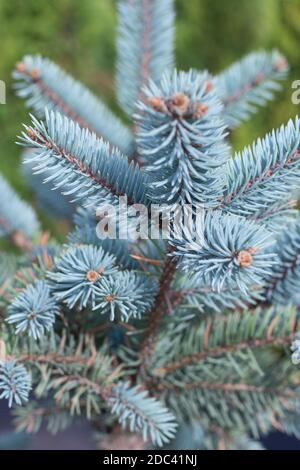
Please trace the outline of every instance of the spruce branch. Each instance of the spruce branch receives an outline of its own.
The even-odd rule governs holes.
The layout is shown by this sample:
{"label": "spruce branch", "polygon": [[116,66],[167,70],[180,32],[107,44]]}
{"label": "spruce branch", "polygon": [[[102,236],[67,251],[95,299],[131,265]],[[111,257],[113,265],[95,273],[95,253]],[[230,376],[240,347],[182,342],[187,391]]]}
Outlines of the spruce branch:
{"label": "spruce branch", "polygon": [[173,338],[168,337],[168,345],[161,336],[158,340],[155,353],[152,360],[156,364],[162,361],[163,365],[152,369],[153,376],[164,377],[190,365],[196,365],[203,361],[228,355],[244,350],[262,348],[269,346],[277,346],[290,344],[300,329],[300,323],[293,309],[277,313],[273,308],[264,313],[260,307],[253,311],[243,312],[243,314],[236,313],[223,317],[210,318],[205,321],[201,321],[180,333],[174,332]]}
{"label": "spruce branch", "polygon": [[225,141],[225,126],[221,118],[222,106],[216,95],[211,83],[211,78],[207,73],[185,72],[175,72],[171,74],[165,74],[158,85],[152,81],[144,91],[146,99],[138,104],[138,113],[135,118],[138,129],[138,147],[140,155],[145,161],[147,172],[152,177],[151,190],[151,196],[154,201],[171,204],[180,203],[187,203],[202,204],[206,207],[214,206],[222,195],[225,185],[225,178],[222,166],[229,159],[229,148]]}
{"label": "spruce branch", "polygon": [[199,381],[200,382],[185,383],[181,388],[179,385],[169,384],[162,384],[157,387],[159,391],[170,390],[180,392],[183,388],[186,392],[195,389],[200,389],[216,391],[222,391],[226,394],[234,393],[239,392],[244,392],[267,395],[267,394],[274,395],[276,394],[277,398],[284,403],[286,399],[290,399],[293,398],[297,400],[298,396],[297,392],[288,388],[284,389],[280,387],[276,388],[270,388],[244,383],[223,383]]}
{"label": "spruce branch", "polygon": [[25,406],[15,409],[13,414],[15,419],[13,421],[17,432],[26,432],[30,434],[37,433],[40,429],[43,423],[46,422],[46,429],[53,434],[63,431],[72,424],[72,418],[67,409],[56,407],[49,403],[48,406],[40,406],[31,402]]}
{"label": "spruce branch", "polygon": [[93,209],[89,208],[78,207],[74,215],[74,223],[75,227],[73,231],[68,234],[68,242],[72,245],[80,244],[87,245],[92,245],[100,247],[107,253],[113,255],[116,259],[117,264],[121,267],[127,269],[139,269],[140,265],[137,261],[136,262],[131,254],[136,244],[127,240],[124,240],[108,238],[102,239],[97,236],[97,226],[98,222]]}
{"label": "spruce branch", "polygon": [[15,360],[17,355],[18,363],[27,363],[31,365],[46,365],[55,367],[66,366],[78,366],[90,368],[96,364],[100,360],[107,367],[107,360],[102,351],[98,352],[95,343],[93,336],[86,334],[81,334],[75,339],[67,330],[63,330],[61,336],[55,335],[52,330],[49,336],[44,336],[40,338],[39,342],[32,343],[29,336],[28,342],[24,342],[19,339],[21,345],[17,346],[17,351],[20,351],[20,354],[12,354],[9,358]]}
{"label": "spruce branch", "polygon": [[79,355],[75,354],[74,356],[69,356],[64,354],[60,354],[55,352],[44,354],[23,354],[18,357],[18,362],[21,363],[45,364],[50,365],[60,365],[58,364],[67,365],[77,365],[90,366],[93,362],[92,357],[84,358]]}
{"label": "spruce branch", "polygon": [[101,247],[97,248],[91,245],[71,247],[61,258],[56,261],[54,269],[48,275],[52,282],[52,291],[57,300],[62,301],[72,308],[76,305],[80,311],[90,305],[94,311],[104,315],[108,314],[111,322],[120,317],[122,321],[128,321],[131,317],[140,318],[151,306],[153,302],[153,296],[156,291],[156,282],[143,274],[126,270],[119,272],[115,257],[104,251]]}
{"label": "spruce branch", "polygon": [[139,356],[140,362],[139,371],[144,373],[144,368],[149,357],[150,358],[155,346],[158,330],[167,310],[167,304],[166,299],[172,283],[177,266],[177,264],[172,255],[173,248],[169,247],[160,278],[159,283],[159,287],[153,306],[148,315],[148,321],[146,330],[140,346]]}
{"label": "spruce branch", "polygon": [[48,59],[40,56],[31,56],[27,55],[17,64],[13,75],[16,81],[15,87],[19,96],[25,99],[28,107],[31,108],[38,117],[43,119],[45,116],[45,109],[51,110],[55,110],[65,115],[78,124],[81,128],[85,128],[96,134],[98,138],[102,138],[113,146],[117,147],[126,154],[132,154],[134,147],[133,138],[129,130],[118,118],[114,116],[102,102],[98,99],[85,87],[66,73],[54,63]]}
{"label": "spruce branch", "polygon": [[[182,278],[178,284],[178,290],[174,290],[170,292],[170,298],[173,306],[183,310],[190,310],[202,314],[209,314],[213,313],[222,314],[225,310],[229,312],[235,312],[237,309],[243,311],[251,306],[254,306],[261,302],[265,301],[264,289],[262,285],[254,284],[249,287],[249,292],[245,293],[241,291],[238,287],[231,287],[223,288],[218,292],[205,282],[200,282],[197,275],[190,277],[184,276],[184,281]],[[184,288],[180,288],[180,285],[184,285]]]}
{"label": "spruce branch", "polygon": [[76,246],[70,247],[61,257],[56,259],[55,264],[48,276],[51,281],[52,292],[58,301],[62,301],[67,304],[69,308],[73,308],[76,304],[81,311],[89,304],[95,305],[96,288],[103,278],[118,272],[115,256],[105,253],[101,247],[97,248],[91,245],[83,245],[78,247]]}
{"label": "spruce branch", "polygon": [[35,149],[35,154],[28,160],[35,163],[34,170],[38,173],[44,173],[51,170],[51,174],[44,181],[51,182],[55,189],[60,189],[62,193],[71,196],[77,201],[84,200],[85,205],[92,204],[96,206],[102,203],[109,204],[116,204],[119,196],[128,196],[128,203],[147,203],[146,195],[147,179],[133,163],[129,164],[127,158],[121,155],[117,149],[110,151],[108,145],[87,130],[81,128],[72,121],[56,112],[45,110],[46,123],[41,122],[32,117],[32,126],[25,126],[25,131],[20,138],[20,145]]}
{"label": "spruce branch", "polygon": [[288,197],[288,198],[260,208],[258,212],[252,216],[246,218],[251,221],[253,221],[264,226],[268,231],[275,233],[279,233],[282,231],[282,227],[285,226],[297,217],[298,212],[296,208],[297,203],[297,199],[292,199]]}
{"label": "spruce branch", "polygon": [[23,365],[18,365],[15,361],[11,361],[7,360],[3,361],[1,359],[0,366],[0,399],[4,398],[8,400],[8,406],[11,407],[13,403],[20,405],[28,401],[30,389],[31,389],[31,379]]}
{"label": "spruce branch", "polygon": [[117,66],[117,96],[120,104],[131,118],[137,102],[143,96],[142,89],[149,79],[159,80],[164,72],[173,66],[174,19],[175,19],[173,0],[166,0],[162,2],[158,0],[118,0],[118,15]]}
{"label": "spruce branch", "polygon": [[49,216],[66,221],[72,222],[76,208],[75,204],[71,202],[71,197],[65,196],[59,192],[52,190],[51,182],[47,183],[43,181],[53,173],[50,171],[43,174],[34,174],[34,169],[35,163],[30,164],[29,159],[34,158],[35,150],[26,149],[21,156],[22,164],[21,169],[21,173],[25,180],[27,185],[29,186],[35,197],[35,202],[39,210],[45,213],[49,214]]}
{"label": "spruce branch", "polygon": [[[270,99],[287,69],[286,60],[277,52],[260,52],[250,55],[215,78],[205,72],[172,72],[174,0],[119,0],[117,91],[119,104],[134,121],[136,144],[130,131],[89,92],[53,63],[40,57],[27,56],[16,67],[17,91],[43,122],[34,117],[21,136],[20,143],[27,148],[28,169],[36,173],[37,192],[47,208],[59,205],[57,218],[66,210],[68,219],[72,211],[69,202],[76,202],[74,224],[65,244],[59,245],[43,233],[37,238],[38,224],[34,214],[1,179],[0,233],[29,251],[21,256],[0,255],[0,278],[1,339],[0,344],[0,396],[11,404],[26,405],[16,413],[18,428],[36,432],[44,421],[51,431],[62,430],[78,416],[84,415],[95,423],[101,422],[101,431],[111,439],[120,435],[121,426],[138,434],[139,447],[141,438],[155,446],[176,445],[177,420],[180,425],[177,437],[184,446],[184,434],[189,436],[189,445],[210,449],[255,449],[260,446],[253,440],[276,428],[299,436],[299,317],[299,219],[296,215],[293,194],[299,184],[300,122],[298,118],[275,130],[231,158],[227,127],[233,128]],[[136,203],[145,205],[147,216],[152,215],[152,203],[167,207],[173,232],[166,240],[163,224],[166,219],[161,214],[154,228],[163,233],[162,239],[144,240],[140,223],[140,239],[133,241],[131,222]],[[99,211],[118,217],[114,239],[99,239]],[[126,241],[122,237],[121,196],[128,199],[130,224]],[[64,197],[48,197],[42,192],[50,187],[61,191]],[[31,386],[31,376],[34,389],[32,399],[27,403]],[[142,169],[126,157],[139,159]],[[190,439],[197,429],[198,439]],[[112,445],[119,446],[123,436]]]}
{"label": "spruce branch", "polygon": [[112,412],[118,416],[120,424],[124,427],[127,423],[131,432],[140,432],[145,442],[150,438],[153,444],[161,447],[163,444],[168,443],[174,437],[177,426],[174,417],[157,399],[148,397],[147,391],[138,389],[138,387],[130,388],[128,383],[124,383],[113,390],[113,394],[109,401],[112,408]]}
{"label": "spruce branch", "polygon": [[179,384],[165,389],[163,394],[168,403],[176,407],[176,412],[191,420],[201,416],[202,422],[209,423],[208,431],[211,438],[211,432],[216,426],[226,432],[231,433],[239,429],[241,433],[249,432],[250,435],[256,438],[265,433],[278,428],[277,421],[282,422],[284,417],[297,408],[299,393],[294,389],[278,385],[273,387],[244,384],[226,383],[194,382],[185,388]]}
{"label": "spruce branch", "polygon": [[85,393],[94,394],[102,400],[111,410],[112,414],[116,416],[122,427],[129,427],[130,431],[141,433],[145,442],[150,438],[154,445],[162,446],[165,443],[169,442],[174,435],[177,427],[174,417],[158,400],[149,397],[147,392],[139,389],[138,387],[131,388],[128,383],[119,383],[116,387],[111,384],[101,384],[80,375],[73,374],[60,377],[52,382],[51,388],[58,389],[54,396],[56,402],[59,406],[64,403],[64,394],[71,392],[79,387],[81,390],[81,400]]}
{"label": "spruce branch", "polygon": [[232,65],[213,80],[224,106],[223,116],[226,123],[230,128],[235,128],[242,122],[248,119],[256,111],[258,106],[262,106],[272,99],[274,92],[281,88],[277,82],[285,78],[288,70],[288,65],[286,60],[277,50],[271,52],[261,51],[252,53]]}
{"label": "spruce branch", "polygon": [[[297,117],[294,123],[291,119],[286,126],[282,126],[268,134],[262,139],[258,139],[251,147],[247,147],[228,162],[228,185],[224,195],[224,199],[220,207],[226,211],[249,218],[261,218],[267,209],[272,207],[276,204],[282,204],[299,185],[300,167],[299,151],[300,141],[300,121]],[[276,214],[279,215],[279,209]]]}
{"label": "spruce branch", "polygon": [[60,309],[52,296],[51,298],[49,286],[45,281],[39,280],[30,285],[16,297],[10,305],[8,309],[7,323],[12,324],[16,326],[16,334],[22,333],[26,333],[36,339],[46,332],[51,330]]}
{"label": "spruce branch", "polygon": [[278,260],[270,276],[267,278],[265,290],[265,295],[268,301],[284,305],[288,303],[297,304],[299,296],[300,268],[299,270],[300,254],[300,239],[299,235],[300,223],[299,215],[296,220],[287,225],[278,238],[277,243],[275,248]]}
{"label": "spruce branch", "polygon": [[0,236],[8,236],[15,245],[19,248],[26,251],[31,251],[33,244],[33,239],[39,229],[39,223],[36,215],[31,207],[20,198],[4,178],[0,175],[0,191],[1,195],[0,214]]}
{"label": "spruce branch", "polygon": [[102,280],[96,287],[96,296],[94,310],[99,311],[103,314],[108,313],[111,322],[120,318],[122,322],[127,322],[132,318],[141,318],[151,307],[154,302],[154,296],[157,290],[156,282],[144,275],[131,272],[124,271],[115,276],[110,276]]}
{"label": "spruce branch", "polygon": [[274,263],[275,256],[271,248],[268,252],[266,248],[274,243],[270,233],[263,228],[241,217],[216,211],[205,213],[203,220],[203,236],[196,239],[191,226],[183,226],[183,238],[175,239],[171,241],[174,247],[174,256],[178,259],[180,268],[189,275],[197,276],[200,282],[204,282],[215,290],[220,292],[223,288],[236,287],[246,294],[250,285],[263,284],[263,279]]}

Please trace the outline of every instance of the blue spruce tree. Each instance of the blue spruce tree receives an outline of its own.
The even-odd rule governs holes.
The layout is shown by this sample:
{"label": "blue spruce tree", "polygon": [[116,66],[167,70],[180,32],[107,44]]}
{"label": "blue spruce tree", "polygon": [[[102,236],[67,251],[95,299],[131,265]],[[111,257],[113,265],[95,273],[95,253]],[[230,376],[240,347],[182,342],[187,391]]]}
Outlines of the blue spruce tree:
{"label": "blue spruce tree", "polygon": [[[81,415],[99,425],[103,445],[122,446],[210,449],[260,449],[259,438],[275,429],[299,436],[300,410],[299,340],[300,234],[294,194],[300,183],[300,122],[297,117],[234,155],[230,145],[230,132],[270,100],[288,71],[287,60],[276,51],[252,53],[217,76],[196,69],[186,72],[174,70],[174,0],[120,0],[118,7],[117,71],[116,78],[118,103],[133,124],[128,128],[92,93],[49,60],[39,56],[26,56],[17,64],[14,74],[17,92],[32,111],[31,124],[25,126],[18,142],[25,148],[23,159],[34,176],[28,176],[41,198],[42,207],[68,219],[74,215],[74,226],[63,245],[41,231],[35,211],[22,201],[4,179],[0,180],[0,236],[9,238],[18,249],[14,254],[0,253],[1,273],[0,374],[0,395],[13,409],[17,429],[36,433],[44,421],[51,432],[63,430]],[[98,208],[110,208],[118,220],[112,237],[99,236],[99,223],[109,227],[112,219]],[[151,214],[161,206],[169,208],[169,218],[159,214],[156,227],[160,237],[153,236]],[[130,231],[138,217],[140,226],[135,239]],[[127,200],[126,218],[120,211],[121,197]],[[179,209],[190,207],[188,224]],[[162,229],[167,218],[170,228],[167,233]],[[121,236],[126,222],[128,237]],[[125,427],[132,435],[122,434]]]}

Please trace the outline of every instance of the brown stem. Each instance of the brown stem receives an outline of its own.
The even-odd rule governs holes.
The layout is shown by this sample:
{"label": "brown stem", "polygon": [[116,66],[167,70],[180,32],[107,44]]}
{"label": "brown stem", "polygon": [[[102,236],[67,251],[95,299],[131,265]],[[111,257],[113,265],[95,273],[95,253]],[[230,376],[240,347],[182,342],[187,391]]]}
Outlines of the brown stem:
{"label": "brown stem", "polygon": [[17,359],[18,362],[30,362],[42,364],[49,364],[53,365],[62,364],[67,365],[76,364],[80,364],[88,367],[92,366],[95,362],[97,355],[97,351],[93,340],[89,342],[88,358],[82,355],[83,340],[81,338],[74,355],[64,355],[63,353],[65,345],[66,337],[67,336],[63,335],[59,346],[57,352],[50,352],[43,354],[38,354],[30,353],[21,355]]}
{"label": "brown stem", "polygon": [[148,325],[143,338],[140,349],[140,355],[141,363],[140,370],[144,367],[146,358],[153,352],[155,345],[155,341],[157,332],[168,306],[167,305],[166,296],[170,288],[176,269],[177,264],[174,258],[170,255],[173,251],[170,247],[163,267],[159,285],[159,289],[155,299],[154,304],[149,314],[149,318]]}
{"label": "brown stem", "polygon": [[224,198],[220,207],[230,206],[231,203],[234,202],[235,198],[238,197],[241,191],[243,196],[252,188],[255,183],[260,182],[264,182],[273,176],[275,172],[279,169],[283,169],[288,167],[293,163],[299,159],[300,153],[300,146],[285,160],[284,165],[277,161],[262,175],[255,177],[248,181],[247,185],[240,186],[236,189],[234,193],[229,195]]}
{"label": "brown stem", "polygon": [[57,403],[60,402],[67,388],[69,382],[77,381],[79,385],[88,387],[89,391],[93,391],[94,393],[98,395],[106,402],[112,395],[112,390],[113,384],[105,385],[101,385],[85,377],[79,375],[73,374],[75,375],[68,375],[58,378],[55,383],[59,388],[54,397]]}
{"label": "brown stem", "polygon": [[[91,335],[94,335],[100,332],[102,332],[107,330],[112,327],[112,322],[107,322],[107,323],[95,326],[95,327],[90,328],[86,329],[87,333]],[[132,325],[122,322],[117,322],[118,325],[123,328],[129,332],[135,332],[136,330],[136,328]]]}
{"label": "brown stem", "polygon": [[135,202],[124,193],[118,191],[111,185],[107,182],[105,178],[100,178],[91,171],[83,162],[84,161],[79,160],[73,155],[65,151],[65,149],[59,147],[53,142],[48,140],[47,137],[40,132],[35,129],[36,128],[28,127],[27,132],[28,136],[34,141],[41,145],[45,146],[47,149],[51,149],[59,155],[66,159],[70,164],[74,166],[76,170],[93,181],[95,183],[99,185],[107,190],[114,196],[118,197],[123,196],[127,196],[129,205],[131,205]]}
{"label": "brown stem", "polygon": [[[43,94],[49,98],[55,105],[58,108],[62,111],[62,113],[71,119],[75,122],[82,128],[87,129],[101,139],[108,143],[110,150],[114,146],[98,131],[87,121],[84,119],[69,106],[60,95],[59,95],[47,85],[44,83],[39,70],[35,69],[31,70],[24,68],[25,64],[21,63],[16,65],[17,69],[21,66],[22,70],[21,72],[29,78],[40,89]],[[138,164],[138,160],[137,156],[133,156],[129,159]]]}
{"label": "brown stem", "polygon": [[[284,270],[278,276],[274,276],[274,277],[269,283],[266,289],[267,298],[269,298],[269,294],[273,292],[275,289],[277,285],[285,279],[289,272],[294,270],[297,265],[300,256],[300,252],[296,252],[295,256],[292,261],[289,265],[285,265]],[[265,303],[269,303],[268,301]]]}
{"label": "brown stem", "polygon": [[[170,292],[170,296],[172,300],[173,305],[178,305],[185,301],[185,299],[188,295],[199,294],[214,294],[217,292],[210,287],[196,287],[192,288],[183,288],[179,290],[175,290]],[[220,293],[235,293],[237,296],[242,292],[237,288],[235,289],[223,289]],[[252,284],[249,288],[252,292],[259,291],[261,290],[261,286],[257,284],[257,285]],[[233,307],[228,307],[228,312],[236,313],[237,306]],[[222,321],[224,318],[222,316]]]}
{"label": "brown stem", "polygon": [[276,394],[277,397],[284,400],[285,399],[297,398],[297,394],[294,390],[290,389],[274,388],[259,386],[254,385],[245,383],[217,383],[205,381],[198,381],[185,384],[181,387],[177,385],[168,383],[160,383],[155,385],[156,390],[161,392],[170,390],[171,391],[179,392],[193,390],[197,388],[216,391],[222,391],[226,394],[227,393],[244,392],[249,392],[265,394]]}
{"label": "brown stem", "polygon": [[297,199],[290,199],[288,202],[284,203],[283,202],[280,206],[277,204],[272,207],[265,207],[261,209],[258,213],[248,218],[247,216],[247,219],[256,222],[260,222],[267,218],[272,216],[278,214],[279,211],[284,210],[290,210],[296,207],[297,203]]}
{"label": "brown stem", "polygon": [[221,356],[227,353],[234,352],[249,348],[251,349],[266,346],[271,344],[274,345],[282,345],[289,344],[293,339],[295,335],[295,331],[286,336],[277,338],[271,337],[264,338],[260,339],[254,339],[224,346],[221,346],[206,350],[196,353],[190,354],[182,357],[178,360],[170,363],[160,368],[154,369],[153,374],[158,376],[163,377],[185,366],[191,365],[196,363],[209,357],[216,357]]}
{"label": "brown stem", "polygon": [[91,357],[86,358],[81,356],[67,356],[55,353],[49,353],[47,354],[24,354],[17,358],[17,362],[29,362],[49,364],[72,364],[91,365]]}
{"label": "brown stem", "polygon": [[[40,89],[43,94],[49,98],[55,105],[58,108],[68,117],[78,124],[80,127],[85,128],[94,133],[100,138],[104,137],[98,132],[85,120],[80,116],[65,102],[61,96],[60,96],[46,84],[43,81],[39,70],[35,69],[31,71],[27,69],[23,69],[22,72],[25,75]],[[21,65],[24,66],[24,64]]]}
{"label": "brown stem", "polygon": [[[263,73],[264,72],[258,72],[255,78],[251,81],[245,84],[241,89],[237,90],[234,94],[230,95],[227,96],[223,101],[225,107],[233,103],[246,93],[248,93],[254,88],[259,85],[264,81],[268,79],[268,75]],[[276,72],[280,72],[280,71],[285,69],[287,63],[283,62],[276,62],[278,63],[274,63],[272,69],[272,73]]]}

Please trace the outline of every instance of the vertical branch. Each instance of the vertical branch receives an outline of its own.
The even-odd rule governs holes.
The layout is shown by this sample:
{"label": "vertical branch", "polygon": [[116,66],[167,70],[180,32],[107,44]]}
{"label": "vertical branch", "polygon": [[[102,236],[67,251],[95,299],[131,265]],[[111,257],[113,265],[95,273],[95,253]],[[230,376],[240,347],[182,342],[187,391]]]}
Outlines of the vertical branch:
{"label": "vertical branch", "polygon": [[170,255],[173,249],[169,247],[162,271],[160,280],[158,293],[157,293],[154,304],[149,314],[149,322],[142,341],[140,349],[140,358],[141,362],[140,367],[140,372],[144,369],[146,358],[150,356],[154,349],[156,336],[165,312],[168,307],[166,299],[176,270],[177,263],[174,258]]}
{"label": "vertical branch", "polygon": [[164,71],[172,68],[174,60],[174,0],[119,0],[117,52],[117,94],[119,103],[130,118],[135,111],[136,103],[143,96],[142,88],[148,81],[150,77],[155,81],[159,81]]}
{"label": "vertical branch", "polygon": [[147,83],[149,79],[150,75],[151,55],[151,24],[152,20],[151,9],[151,2],[148,0],[142,0],[142,17],[144,21],[144,25],[142,33],[141,42],[141,46],[143,53],[141,59],[141,68],[139,88],[138,87],[139,95],[138,100],[142,99],[143,95],[142,91],[143,85]]}

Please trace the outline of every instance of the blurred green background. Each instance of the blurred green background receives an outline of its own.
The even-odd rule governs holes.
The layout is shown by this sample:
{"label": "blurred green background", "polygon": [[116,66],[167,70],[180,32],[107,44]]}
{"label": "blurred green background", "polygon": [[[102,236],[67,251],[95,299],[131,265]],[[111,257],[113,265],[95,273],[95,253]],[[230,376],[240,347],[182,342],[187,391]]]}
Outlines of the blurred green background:
{"label": "blurred green background", "polygon": [[[1,128],[0,151],[0,169],[26,198],[31,198],[30,192],[23,182],[18,169],[19,157],[19,149],[14,143],[16,135],[20,132],[22,122],[28,121],[28,114],[22,101],[14,96],[12,89],[11,72],[16,61],[20,60],[24,54],[40,53],[52,59],[95,91],[118,112],[114,97],[115,30],[116,23],[115,0],[53,0],[49,2],[37,0],[0,0],[0,36],[1,52],[0,79],[7,83],[7,105],[0,105],[0,124]],[[276,100],[241,128],[233,134],[234,147],[238,148],[298,113],[298,107],[291,103],[291,84],[293,80],[300,79],[300,62],[298,53],[300,42],[300,0],[177,0],[177,22],[176,51],[178,68],[186,69],[193,67],[200,69],[206,68],[212,72],[217,72],[251,50],[276,47],[286,55],[291,65],[291,72],[282,92],[276,96]]]}
{"label": "blurred green background", "polygon": [[[91,88],[119,113],[114,97],[115,33],[116,19],[115,8],[116,0],[0,0],[0,42],[1,48],[0,71],[0,80],[4,80],[7,86],[7,105],[0,105],[0,169],[25,198],[30,199],[32,195],[22,179],[19,169],[19,160],[20,150],[15,144],[16,135],[20,132],[22,122],[28,122],[28,113],[22,101],[13,95],[11,73],[16,62],[20,60],[24,54],[40,53],[55,61]],[[233,134],[233,145],[238,148],[299,113],[300,107],[291,103],[292,90],[291,85],[293,81],[300,78],[300,0],[176,0],[177,20],[176,51],[178,68],[187,69],[191,67],[201,69],[206,68],[212,72],[218,72],[235,60],[253,50],[261,48],[277,48],[287,56],[291,66],[291,71],[288,79],[274,101]],[[81,442],[77,435],[73,443],[80,448]],[[53,231],[60,234],[61,226]],[[7,448],[1,439],[0,447]],[[4,417],[2,421],[5,425],[8,419]],[[47,219],[47,226],[53,228]],[[49,446],[49,435],[46,439]]]}

